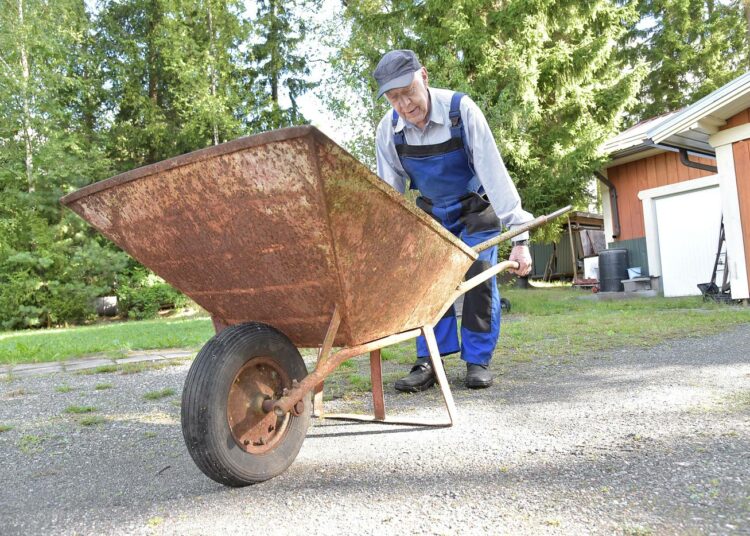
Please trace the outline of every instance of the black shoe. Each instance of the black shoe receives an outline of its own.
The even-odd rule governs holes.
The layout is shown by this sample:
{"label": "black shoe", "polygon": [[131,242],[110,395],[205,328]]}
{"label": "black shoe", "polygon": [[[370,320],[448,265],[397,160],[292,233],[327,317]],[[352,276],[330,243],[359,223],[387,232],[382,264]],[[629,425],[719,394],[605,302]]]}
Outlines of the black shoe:
{"label": "black shoe", "polygon": [[397,391],[413,393],[423,391],[432,387],[435,383],[435,377],[433,368],[428,358],[418,358],[409,375],[396,381],[394,387]]}
{"label": "black shoe", "polygon": [[475,389],[487,388],[493,384],[493,376],[486,365],[467,363],[467,371],[465,383],[468,388]]}

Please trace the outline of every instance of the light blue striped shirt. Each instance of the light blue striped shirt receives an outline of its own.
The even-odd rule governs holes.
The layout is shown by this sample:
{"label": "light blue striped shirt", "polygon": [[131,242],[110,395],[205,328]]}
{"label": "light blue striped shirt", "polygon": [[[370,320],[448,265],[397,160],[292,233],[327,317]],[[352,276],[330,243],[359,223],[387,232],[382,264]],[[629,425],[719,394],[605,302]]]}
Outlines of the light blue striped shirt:
{"label": "light blue striped shirt", "polygon": [[[522,208],[521,200],[504,164],[484,114],[469,97],[465,96],[461,99],[460,109],[470,158],[477,176],[483,187],[500,221],[507,227],[512,228],[532,220],[533,216]],[[411,145],[429,145],[442,143],[450,139],[450,104],[453,91],[436,88],[429,88],[430,100],[430,116],[427,124],[423,130],[399,116],[396,131],[404,130],[406,142]],[[377,129],[376,142],[377,171],[380,178],[401,193],[404,193],[408,176],[401,165],[393,142],[392,110],[389,110],[380,122]],[[528,233],[524,233],[513,239],[516,241],[528,238]]]}

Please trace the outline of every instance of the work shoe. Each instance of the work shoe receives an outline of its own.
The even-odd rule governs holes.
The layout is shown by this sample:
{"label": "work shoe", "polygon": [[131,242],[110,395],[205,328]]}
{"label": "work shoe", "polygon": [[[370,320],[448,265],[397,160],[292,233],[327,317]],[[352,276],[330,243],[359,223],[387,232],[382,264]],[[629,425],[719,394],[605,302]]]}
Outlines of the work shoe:
{"label": "work shoe", "polygon": [[492,373],[489,370],[487,365],[483,365],[467,363],[467,371],[465,383],[468,388],[475,389],[487,388],[492,385],[493,381]]}
{"label": "work shoe", "polygon": [[433,368],[429,358],[418,358],[415,364],[408,375],[396,381],[394,387],[397,391],[413,393],[423,391],[431,387],[435,384],[435,377]]}

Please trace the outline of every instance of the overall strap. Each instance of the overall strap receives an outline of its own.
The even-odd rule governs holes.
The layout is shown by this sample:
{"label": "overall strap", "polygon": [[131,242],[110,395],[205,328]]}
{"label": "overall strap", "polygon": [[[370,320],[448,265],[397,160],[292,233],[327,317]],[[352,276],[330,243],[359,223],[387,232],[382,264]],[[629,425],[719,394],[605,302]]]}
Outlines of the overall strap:
{"label": "overall strap", "polygon": [[461,138],[463,147],[469,166],[473,174],[475,173],[471,156],[469,152],[462,119],[460,111],[460,103],[465,94],[460,92],[454,92],[452,96],[449,112],[449,116],[451,123],[451,138]]}
{"label": "overall strap", "polygon": [[452,96],[450,105],[449,116],[451,123],[451,137],[463,137],[463,124],[460,112],[460,101],[465,95],[464,93],[454,92]]}
{"label": "overall strap", "polygon": [[406,144],[405,136],[403,130],[396,132],[396,127],[398,122],[399,116],[394,108],[392,116],[392,125],[394,132],[394,145],[398,146]]}

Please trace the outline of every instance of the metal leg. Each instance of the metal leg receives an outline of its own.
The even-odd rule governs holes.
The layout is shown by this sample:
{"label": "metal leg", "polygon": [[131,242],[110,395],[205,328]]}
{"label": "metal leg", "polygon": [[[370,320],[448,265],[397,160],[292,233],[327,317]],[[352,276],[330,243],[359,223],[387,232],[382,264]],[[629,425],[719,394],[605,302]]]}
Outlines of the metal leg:
{"label": "metal leg", "polygon": [[442,362],[433,328],[432,326],[425,326],[422,329],[430,354],[431,361],[440,387],[449,416],[451,426],[456,419],[456,409],[455,405]]}
{"label": "metal leg", "polygon": [[[329,357],[340,322],[340,316],[337,305],[332,315],[332,318],[326,333],[323,344],[319,350],[316,367],[320,366]],[[313,416],[320,417],[324,414],[323,397],[324,382],[322,381],[314,387],[313,406]]]}
{"label": "metal leg", "polygon": [[448,413],[448,420],[437,421],[402,417],[386,417],[383,395],[380,353],[379,349],[371,352],[371,368],[373,391],[374,415],[344,414],[327,414],[323,417],[327,419],[386,424],[406,425],[430,427],[451,427],[456,417],[456,408],[440,358],[437,344],[432,326],[424,326],[421,330],[426,339],[431,358]]}
{"label": "metal leg", "polygon": [[382,373],[381,349],[370,352],[370,361],[371,377],[373,404],[375,420],[385,421],[385,407],[383,386]]}

